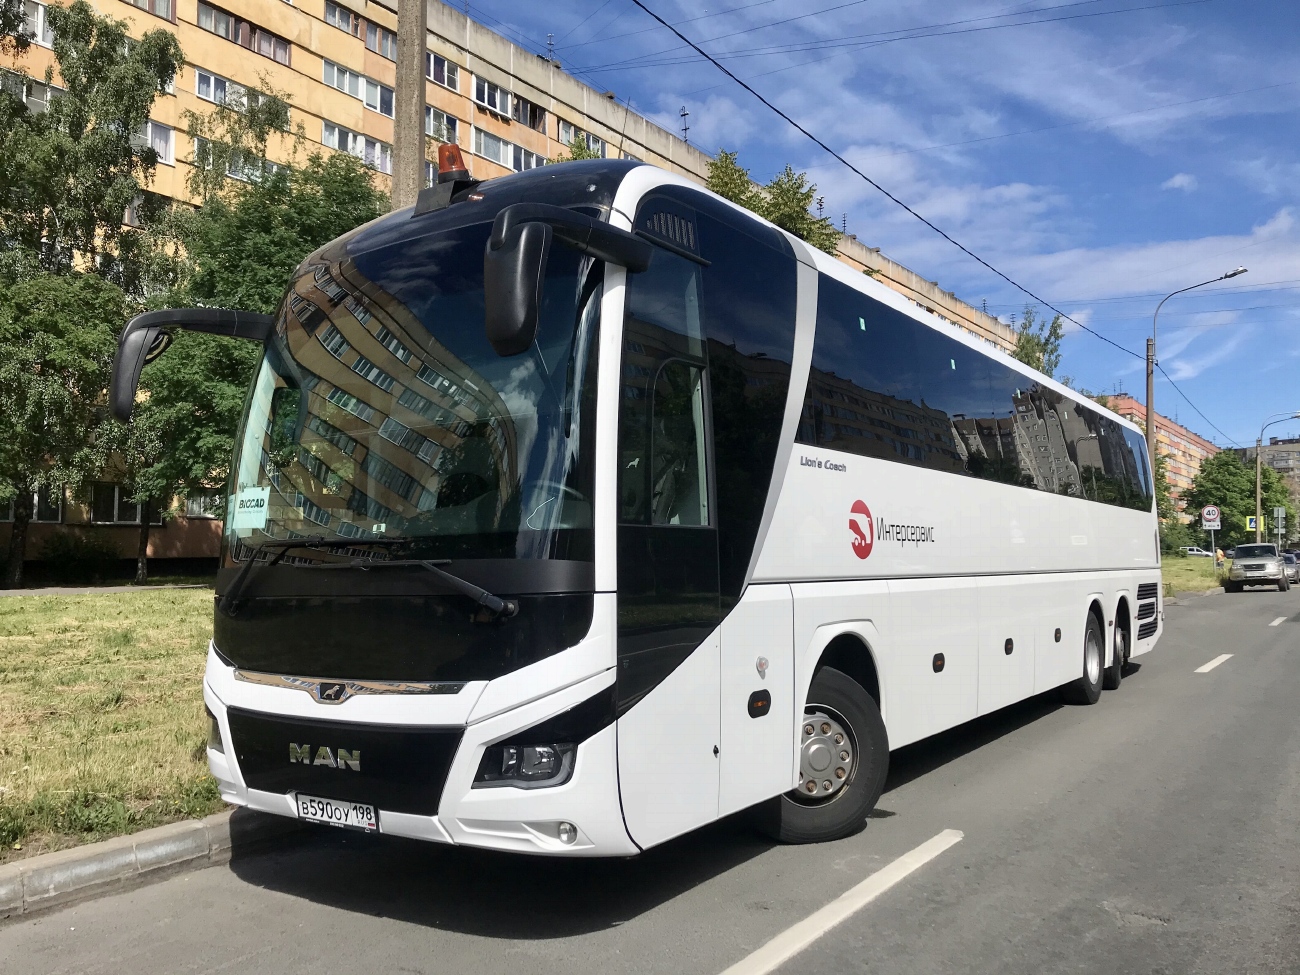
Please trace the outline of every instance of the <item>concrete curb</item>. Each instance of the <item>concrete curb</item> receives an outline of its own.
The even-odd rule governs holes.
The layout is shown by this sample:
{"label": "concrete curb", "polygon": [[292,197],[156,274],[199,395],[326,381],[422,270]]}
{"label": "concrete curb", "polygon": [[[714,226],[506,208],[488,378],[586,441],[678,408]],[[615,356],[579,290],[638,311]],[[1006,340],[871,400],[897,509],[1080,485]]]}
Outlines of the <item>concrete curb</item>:
{"label": "concrete curb", "polygon": [[0,866],[0,919],[24,916],[98,895],[150,883],[181,872],[228,862],[235,851],[243,852],[302,829],[298,821],[237,808],[198,820],[184,821],[109,840],[33,857]]}

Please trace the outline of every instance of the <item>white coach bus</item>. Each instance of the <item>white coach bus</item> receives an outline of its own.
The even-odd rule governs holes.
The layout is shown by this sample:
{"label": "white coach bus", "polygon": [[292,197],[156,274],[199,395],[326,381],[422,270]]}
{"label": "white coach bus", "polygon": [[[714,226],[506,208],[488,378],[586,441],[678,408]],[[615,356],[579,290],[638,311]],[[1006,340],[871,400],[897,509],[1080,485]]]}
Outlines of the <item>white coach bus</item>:
{"label": "white coach bus", "polygon": [[671,174],[629,161],[572,162],[480,183],[447,151],[438,182],[419,201],[328,244],[302,262],[275,317],[197,308],[151,313],[133,320],[121,339],[112,394],[115,413],[129,418],[141,369],[179,328],[248,338],[265,345],[236,444],[204,695],[212,726],[207,755],[225,801],[276,814],[446,843],[543,854],[629,855],[751,806],[763,827],[783,841],[828,841],[859,829],[883,789],[890,751],[1053,688],[1088,705],[1120,681],[1124,662],[1153,648],[1162,628],[1157,522],[1144,438],[1136,427],[747,212]]}

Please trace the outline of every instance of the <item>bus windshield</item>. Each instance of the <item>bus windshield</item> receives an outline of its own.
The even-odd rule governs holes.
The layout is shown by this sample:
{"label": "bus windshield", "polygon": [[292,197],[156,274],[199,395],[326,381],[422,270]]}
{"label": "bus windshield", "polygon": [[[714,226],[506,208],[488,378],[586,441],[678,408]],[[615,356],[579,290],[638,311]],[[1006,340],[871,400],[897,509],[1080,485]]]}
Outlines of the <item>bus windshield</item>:
{"label": "bus windshield", "polygon": [[[233,471],[226,541],[236,561],[265,541],[318,536],[345,544],[398,536],[409,539],[410,555],[426,558],[591,559],[593,473],[590,426],[594,423],[595,349],[602,265],[561,246],[550,250],[536,342],[527,353],[501,358],[484,333],[483,254],[492,224],[480,223],[398,241],[364,232],[308,258],[289,289],[251,390]],[[294,550],[291,563],[328,557],[318,551]]]}

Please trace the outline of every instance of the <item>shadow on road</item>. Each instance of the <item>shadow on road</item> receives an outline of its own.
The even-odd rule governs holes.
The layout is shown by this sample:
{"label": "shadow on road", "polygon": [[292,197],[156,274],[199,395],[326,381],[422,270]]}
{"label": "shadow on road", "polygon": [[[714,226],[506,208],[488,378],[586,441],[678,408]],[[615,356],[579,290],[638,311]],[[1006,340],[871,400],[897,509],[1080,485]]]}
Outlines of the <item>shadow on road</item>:
{"label": "shadow on road", "polygon": [[1056,691],[1050,691],[1010,706],[932,737],[899,749],[891,754],[889,773],[884,790],[886,794],[904,785],[1064,707]]}
{"label": "shadow on road", "polygon": [[320,827],[303,831],[272,852],[264,845],[243,851],[236,847],[229,869],[248,883],[341,910],[491,938],[514,939],[561,938],[615,927],[768,850],[773,845],[757,834],[739,814],[629,859],[568,859],[504,854]]}

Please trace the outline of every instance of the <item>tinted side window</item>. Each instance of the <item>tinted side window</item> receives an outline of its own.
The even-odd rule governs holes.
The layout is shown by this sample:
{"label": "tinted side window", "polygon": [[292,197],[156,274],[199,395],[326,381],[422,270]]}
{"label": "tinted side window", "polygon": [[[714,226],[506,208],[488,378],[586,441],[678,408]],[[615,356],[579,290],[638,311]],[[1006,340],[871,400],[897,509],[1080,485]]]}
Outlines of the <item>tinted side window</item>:
{"label": "tinted side window", "polygon": [[1150,483],[1142,438],[1102,413],[1039,384],[1036,380],[825,275],[819,281],[818,321],[811,372],[798,434],[800,442],[932,469],[1145,510],[1151,506]]}

